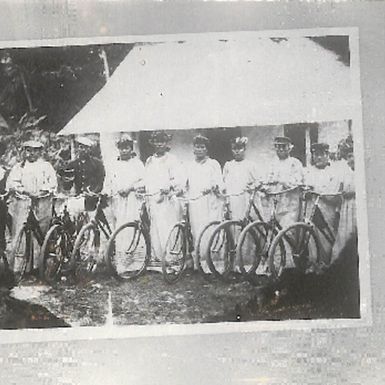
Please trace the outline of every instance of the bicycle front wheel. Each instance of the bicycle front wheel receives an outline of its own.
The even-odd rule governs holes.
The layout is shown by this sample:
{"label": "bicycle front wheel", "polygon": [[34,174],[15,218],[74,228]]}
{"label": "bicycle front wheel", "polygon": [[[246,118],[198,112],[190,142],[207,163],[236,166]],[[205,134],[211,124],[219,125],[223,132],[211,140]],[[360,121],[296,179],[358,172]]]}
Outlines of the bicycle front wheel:
{"label": "bicycle front wheel", "polygon": [[283,264],[277,257],[280,253],[278,250],[283,248],[287,257],[291,256],[295,267],[304,273],[311,264],[318,264],[320,255],[318,238],[312,226],[302,222],[297,222],[278,232],[272,243],[269,253],[269,267],[273,277],[275,279],[279,278],[286,265],[286,257]]}
{"label": "bicycle front wheel", "polygon": [[114,277],[119,280],[126,280],[136,278],[144,272],[149,262],[151,254],[151,250],[149,237],[142,229],[138,222],[130,222],[123,225],[116,229],[108,242],[105,257],[106,264],[109,270]]}
{"label": "bicycle front wheel", "polygon": [[71,256],[70,267],[74,274],[79,278],[87,275],[94,270],[96,266],[99,253],[100,241],[100,232],[96,228],[96,227],[93,223],[89,223],[82,227],[76,238]]}
{"label": "bicycle front wheel", "polygon": [[72,247],[73,247],[71,235],[64,231],[62,225],[56,224],[50,228],[45,237],[41,251],[39,263],[39,271],[41,279],[50,284],[54,283],[59,277],[61,273],[65,268],[66,264],[68,265],[71,257]]}
{"label": "bicycle front wheel", "polygon": [[184,271],[186,260],[187,248],[185,232],[186,230],[184,224],[178,223],[172,229],[169,234],[166,244],[165,251],[163,255],[162,262],[162,270],[163,276],[165,281],[170,284],[174,283],[180,279]]}
{"label": "bicycle front wheel", "polygon": [[31,233],[29,232],[23,227],[19,232],[11,252],[10,259],[10,265],[13,272],[14,278],[16,284],[20,283],[24,276],[33,251],[32,238]]}
{"label": "bicycle front wheel", "polygon": [[207,262],[211,271],[216,277],[225,281],[235,277],[236,259],[236,250],[239,236],[242,230],[242,222],[234,220],[230,220],[222,223],[215,229],[209,240],[207,251]]}
{"label": "bicycle front wheel", "polygon": [[207,278],[213,275],[211,271],[207,262],[207,249],[209,240],[215,228],[222,222],[218,221],[212,221],[206,225],[200,233],[198,237],[196,242],[195,249],[197,264],[198,271],[206,278]]}
{"label": "bicycle front wheel", "polygon": [[270,224],[260,221],[256,221],[247,225],[240,234],[237,246],[237,254],[240,270],[242,274],[249,276],[255,273],[261,261],[265,261],[268,257],[268,251],[270,243],[277,232]]}

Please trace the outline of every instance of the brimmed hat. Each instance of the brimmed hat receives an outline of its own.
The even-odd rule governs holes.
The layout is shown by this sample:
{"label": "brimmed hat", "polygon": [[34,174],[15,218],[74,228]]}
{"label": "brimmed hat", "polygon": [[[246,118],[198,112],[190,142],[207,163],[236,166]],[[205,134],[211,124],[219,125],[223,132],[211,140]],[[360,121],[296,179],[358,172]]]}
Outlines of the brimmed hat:
{"label": "brimmed hat", "polygon": [[75,139],[77,143],[79,143],[85,146],[91,147],[95,145],[94,141],[88,138],[83,136],[80,136]]}
{"label": "brimmed hat", "polygon": [[246,145],[248,142],[248,138],[246,137],[236,137],[231,139],[231,145],[235,147],[246,147]]}
{"label": "brimmed hat", "polygon": [[23,147],[26,148],[33,148],[40,149],[44,147],[43,143],[39,142],[41,141],[30,140],[23,143]]}
{"label": "brimmed hat", "polygon": [[278,136],[274,138],[274,145],[279,144],[292,144],[292,142],[290,138],[285,136]]}
{"label": "brimmed hat", "polygon": [[311,145],[311,152],[314,153],[324,153],[329,152],[329,145],[326,143],[315,143]]}
{"label": "brimmed hat", "polygon": [[197,144],[208,146],[209,144],[209,139],[206,137],[200,134],[197,134],[193,139],[193,145],[199,145]]}
{"label": "brimmed hat", "polygon": [[168,134],[164,131],[153,131],[151,134],[149,141],[151,143],[156,142],[154,141],[163,142],[170,142],[172,138],[172,134]]}

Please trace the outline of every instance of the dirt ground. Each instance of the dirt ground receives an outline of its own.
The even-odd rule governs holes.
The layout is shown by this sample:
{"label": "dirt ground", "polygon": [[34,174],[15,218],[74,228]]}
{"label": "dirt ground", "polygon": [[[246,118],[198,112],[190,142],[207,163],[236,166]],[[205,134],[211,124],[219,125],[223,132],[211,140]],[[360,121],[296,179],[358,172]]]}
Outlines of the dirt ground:
{"label": "dirt ground", "polygon": [[0,328],[50,327],[69,326],[140,325],[147,324],[233,322],[259,320],[310,319],[323,318],[359,318],[359,292],[358,257],[354,241],[345,249],[336,263],[321,275],[302,274],[294,269],[285,271],[278,283],[271,284],[265,276],[256,276],[252,282],[244,281],[236,281],[229,283],[205,278],[197,272],[189,272],[173,285],[167,284],[159,271],[148,271],[135,280],[120,282],[111,277],[103,270],[92,273],[80,282],[75,282],[70,276],[51,287],[30,276],[14,288],[2,287],[0,291]]}

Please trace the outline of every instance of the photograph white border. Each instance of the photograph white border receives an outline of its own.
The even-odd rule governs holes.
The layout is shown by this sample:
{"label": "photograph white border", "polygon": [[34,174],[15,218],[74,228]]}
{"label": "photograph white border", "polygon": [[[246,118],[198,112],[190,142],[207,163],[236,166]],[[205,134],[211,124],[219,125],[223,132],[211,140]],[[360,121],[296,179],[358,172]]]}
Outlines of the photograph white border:
{"label": "photograph white border", "polygon": [[[250,36],[269,37],[291,37],[341,35],[349,36],[350,60],[350,68],[352,80],[353,99],[355,104],[354,115],[346,118],[352,120],[356,166],[356,179],[357,209],[359,244],[358,243],[360,288],[360,305],[361,319],[328,319],[304,320],[266,321],[230,322],[206,324],[175,324],[81,327],[41,329],[0,330],[0,344],[46,341],[61,341],[95,339],[106,339],[182,335],[214,334],[265,331],[327,329],[372,326],[372,320],[369,241],[368,232],[367,199],[364,154],[365,148],[362,121],[361,89],[360,84],[359,31],[357,27],[339,27],[337,28],[321,28],[280,30],[218,32],[152,35],[137,35],[109,37],[75,38],[13,41],[0,42],[0,49],[11,48],[56,47],[68,45],[84,45],[122,43],[157,42],[198,39],[203,35],[209,35],[215,38],[228,38],[236,34],[246,38]],[[334,119],[325,116],[324,121],[330,121]]]}

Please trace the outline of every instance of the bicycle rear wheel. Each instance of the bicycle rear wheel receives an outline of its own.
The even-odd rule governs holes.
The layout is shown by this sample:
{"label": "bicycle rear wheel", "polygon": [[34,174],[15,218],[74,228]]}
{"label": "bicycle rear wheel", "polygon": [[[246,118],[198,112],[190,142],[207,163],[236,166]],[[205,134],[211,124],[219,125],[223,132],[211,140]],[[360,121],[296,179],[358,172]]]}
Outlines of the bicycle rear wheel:
{"label": "bicycle rear wheel", "polygon": [[209,278],[213,276],[208,264],[207,259],[207,249],[209,240],[215,228],[222,222],[218,221],[212,221],[206,225],[200,233],[197,239],[195,249],[198,270],[205,278]]}
{"label": "bicycle rear wheel", "polygon": [[71,256],[70,267],[76,277],[81,279],[84,278],[96,268],[97,261],[99,253],[100,241],[100,232],[98,231],[93,223],[89,223],[82,227],[76,238]]}
{"label": "bicycle rear wheel", "polygon": [[14,278],[16,284],[20,283],[24,276],[26,272],[27,266],[30,260],[31,256],[31,248],[33,248],[32,241],[31,233],[26,230],[25,227],[22,227],[18,234],[10,255],[10,265],[13,272]]}
{"label": "bicycle rear wheel", "polygon": [[116,229],[108,242],[105,257],[106,264],[109,270],[114,277],[119,280],[126,280],[136,278],[144,272],[150,260],[151,254],[150,240],[147,234],[143,232],[139,222],[129,222]]}
{"label": "bicycle rear wheel", "polygon": [[50,228],[45,237],[41,251],[39,263],[39,271],[41,279],[50,284],[54,283],[59,277],[70,261],[73,244],[71,235],[66,232],[61,225],[57,224]]}
{"label": "bicycle rear wheel", "polygon": [[237,275],[235,270],[236,266],[236,251],[239,235],[242,230],[242,222],[234,220],[230,220],[224,222],[217,226],[210,238],[207,250],[207,262],[212,273],[218,278],[225,281],[233,280]]}
{"label": "bicycle rear wheel", "polygon": [[163,255],[162,262],[162,270],[163,276],[165,281],[170,284],[174,283],[180,279],[184,271],[186,260],[187,248],[185,232],[185,226],[181,223],[177,223],[172,229],[169,234],[166,244],[165,251]]}
{"label": "bicycle rear wheel", "polygon": [[279,254],[278,249],[284,249],[286,257],[291,256],[295,267],[304,273],[311,264],[318,264],[320,255],[319,250],[319,241],[312,226],[302,222],[297,222],[278,232],[272,243],[269,253],[269,267],[273,277],[275,279],[279,278],[286,266],[286,258],[280,262],[276,255]]}
{"label": "bicycle rear wheel", "polygon": [[256,271],[261,261],[266,261],[268,257],[268,251],[270,243],[272,239],[272,234],[276,235],[277,231],[273,229],[270,224],[260,221],[256,221],[247,225],[242,231],[239,237],[237,248],[237,256],[241,273],[247,276],[253,275]]}

